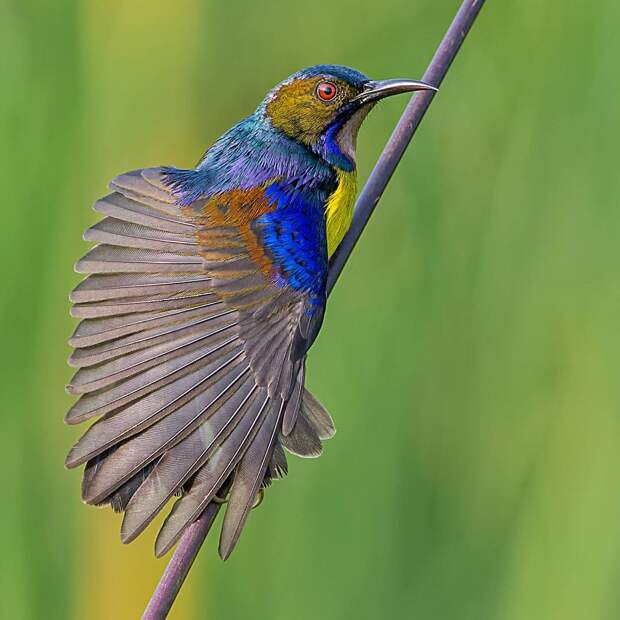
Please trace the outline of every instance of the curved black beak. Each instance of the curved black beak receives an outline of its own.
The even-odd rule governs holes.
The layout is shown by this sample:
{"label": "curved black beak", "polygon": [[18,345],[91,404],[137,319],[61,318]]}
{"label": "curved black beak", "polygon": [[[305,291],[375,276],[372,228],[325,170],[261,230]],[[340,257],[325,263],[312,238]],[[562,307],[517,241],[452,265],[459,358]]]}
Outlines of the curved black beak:
{"label": "curved black beak", "polygon": [[403,79],[388,79],[390,80],[372,81],[367,82],[364,86],[364,90],[352,100],[362,104],[376,101],[389,96],[402,93],[423,90],[428,90],[436,92],[438,89],[431,85],[422,81]]}

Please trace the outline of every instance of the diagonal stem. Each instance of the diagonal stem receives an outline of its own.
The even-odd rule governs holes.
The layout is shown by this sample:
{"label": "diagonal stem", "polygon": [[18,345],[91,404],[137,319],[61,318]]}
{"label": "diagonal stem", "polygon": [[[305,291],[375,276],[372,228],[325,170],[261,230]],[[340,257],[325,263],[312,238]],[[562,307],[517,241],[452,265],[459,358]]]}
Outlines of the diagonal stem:
{"label": "diagonal stem", "polygon": [[188,527],[181,538],[142,616],[142,620],[160,620],[166,618],[186,578],[214,520],[222,504],[211,502],[199,518]]}
{"label": "diagonal stem", "polygon": [[[351,226],[331,260],[327,285],[327,295],[331,292],[408,145],[419,125],[434,96],[432,91],[418,91],[411,99],[386,145],[357,201]],[[162,620],[166,618],[219,509],[219,505],[210,504],[203,514],[184,533],[142,617],[143,620]],[[464,0],[435,53],[422,79],[434,86],[440,85],[483,5],[485,0]]]}

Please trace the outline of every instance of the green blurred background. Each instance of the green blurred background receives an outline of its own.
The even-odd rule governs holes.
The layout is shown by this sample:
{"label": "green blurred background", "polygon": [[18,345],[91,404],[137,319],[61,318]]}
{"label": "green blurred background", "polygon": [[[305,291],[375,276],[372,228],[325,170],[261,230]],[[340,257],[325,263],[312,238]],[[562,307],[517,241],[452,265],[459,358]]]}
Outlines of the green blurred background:
{"label": "green blurred background", "polygon": [[[620,284],[620,177],[618,170],[620,87],[618,77],[620,5],[614,1],[523,0],[511,3],[489,0],[335,291],[322,334],[310,356],[309,385],[334,414],[339,432],[318,461],[291,459],[291,474],[269,490],[266,503],[254,512],[237,551],[225,565],[217,559],[213,536],[207,542],[171,617],[286,620],[403,617],[439,620],[604,620],[620,616]],[[72,373],[65,363],[71,331],[67,295],[78,279],[70,266],[86,249],[80,233],[97,219],[89,207],[117,172],[163,163],[190,166],[222,131],[251,111],[272,85],[298,68],[322,62],[348,63],[375,77],[420,76],[457,7],[457,0],[226,3],[204,0],[122,2],[5,0],[0,9],[0,181],[2,189],[1,396],[3,501],[0,510],[0,618],[137,619],[166,562],[152,557],[154,527],[128,548],[119,544],[119,516],[80,504],[78,473],[63,470],[64,455],[82,429],[64,427],[61,419],[72,401],[62,390]],[[359,146],[361,177],[365,178],[406,101],[398,97],[377,107],[363,129]]]}

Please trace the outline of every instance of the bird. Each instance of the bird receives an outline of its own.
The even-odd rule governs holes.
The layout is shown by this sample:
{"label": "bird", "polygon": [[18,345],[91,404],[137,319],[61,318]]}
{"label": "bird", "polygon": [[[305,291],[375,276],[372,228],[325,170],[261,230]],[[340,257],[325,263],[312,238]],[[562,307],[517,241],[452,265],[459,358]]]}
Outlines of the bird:
{"label": "bird", "polygon": [[189,525],[208,510],[210,528],[220,508],[225,507],[219,542],[219,556],[228,559],[252,510],[261,500],[268,485],[287,474],[287,452],[303,457],[320,456],[323,442],[336,433],[330,414],[305,387],[305,361],[325,317],[328,264],[351,223],[356,192],[356,147],[359,128],[374,104],[392,94],[437,89],[421,80],[371,80],[356,69],[338,65],[318,65],[296,72],[270,90],[254,112],[227,131],[209,147],[193,169],[164,166],[139,169],[119,175],[109,185],[111,193],[95,202],[93,209],[104,217],[83,234],[94,246],[74,266],[85,277],[70,294],[71,316],[81,319],[69,341],[73,350],[68,362],[76,371],[66,390],[79,398],[64,417],[72,425],[95,420],[68,453],[65,463],[69,469],[83,465],[82,501],[122,512],[121,541],[132,542],[170,502],[174,501],[155,539],[155,555],[161,557],[173,548]]}

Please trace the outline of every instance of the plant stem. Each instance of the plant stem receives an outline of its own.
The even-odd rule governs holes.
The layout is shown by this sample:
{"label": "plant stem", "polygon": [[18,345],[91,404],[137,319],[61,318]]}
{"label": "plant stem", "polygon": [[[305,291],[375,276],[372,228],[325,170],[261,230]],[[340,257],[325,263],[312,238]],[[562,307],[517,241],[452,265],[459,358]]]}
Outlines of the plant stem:
{"label": "plant stem", "polygon": [[187,528],[180,540],[142,616],[142,620],[160,620],[166,618],[175,599],[186,578],[216,516],[222,504],[211,502],[199,518]]}
{"label": "plant stem", "polygon": [[[357,201],[351,226],[330,262],[327,286],[327,295],[331,292],[388,183],[431,102],[434,96],[433,91],[419,91],[412,97],[370,175]],[[221,504],[209,504],[204,513],[184,533],[142,617],[143,620],[162,620],[166,618],[219,509]],[[435,53],[423,77],[425,82],[438,87],[441,83],[483,5],[485,0],[464,0]]]}

